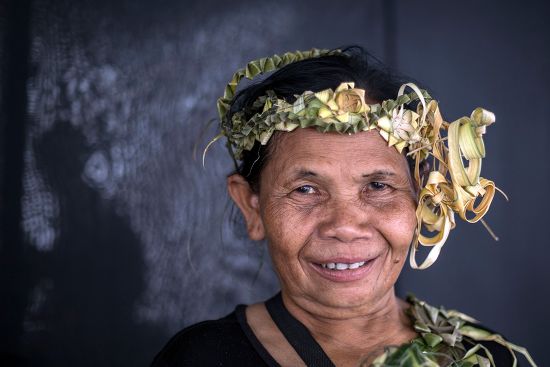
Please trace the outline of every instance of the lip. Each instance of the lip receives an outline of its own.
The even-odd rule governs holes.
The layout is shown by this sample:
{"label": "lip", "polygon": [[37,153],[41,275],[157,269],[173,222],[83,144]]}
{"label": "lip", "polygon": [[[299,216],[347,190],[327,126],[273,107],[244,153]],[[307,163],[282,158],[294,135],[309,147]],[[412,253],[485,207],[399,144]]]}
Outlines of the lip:
{"label": "lip", "polygon": [[337,270],[333,270],[326,268],[324,268],[318,263],[311,262],[309,263],[313,270],[322,277],[327,280],[340,283],[356,281],[365,278],[370,272],[377,257],[367,260],[363,258],[361,259],[357,258],[353,259],[347,258],[336,258],[324,261],[323,259],[322,263],[353,263],[366,261],[365,265],[356,269]]}

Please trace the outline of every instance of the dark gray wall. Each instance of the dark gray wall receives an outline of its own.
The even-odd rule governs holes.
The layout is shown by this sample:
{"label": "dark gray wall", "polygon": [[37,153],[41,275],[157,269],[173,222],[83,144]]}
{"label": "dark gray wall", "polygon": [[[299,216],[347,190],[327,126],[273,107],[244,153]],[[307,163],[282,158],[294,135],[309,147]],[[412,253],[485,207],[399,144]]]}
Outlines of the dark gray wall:
{"label": "dark gray wall", "polygon": [[498,120],[485,137],[488,153],[483,174],[493,179],[511,198],[509,204],[497,196],[487,220],[502,240],[495,243],[481,226],[459,222],[436,265],[425,271],[405,271],[398,287],[399,294],[413,291],[421,298],[469,313],[530,350],[541,367],[550,363],[542,345],[550,323],[544,316],[550,306],[547,238],[549,166],[545,147],[548,137],[549,26],[545,19],[549,6],[543,1],[362,1],[279,1],[275,3],[252,1],[83,1],[5,0],[0,2],[0,151],[0,218],[3,228],[0,245],[1,327],[0,353],[2,365],[63,366],[145,366],[172,333],[186,325],[207,318],[217,318],[232,310],[235,304],[264,299],[276,290],[277,285],[263,247],[249,242],[225,194],[224,179],[232,168],[221,143],[208,154],[206,170],[193,157],[216,132],[206,121],[216,116],[215,101],[233,72],[248,60],[289,50],[360,43],[393,66],[426,84],[439,101],[446,119],[454,120],[480,105],[494,111]]}

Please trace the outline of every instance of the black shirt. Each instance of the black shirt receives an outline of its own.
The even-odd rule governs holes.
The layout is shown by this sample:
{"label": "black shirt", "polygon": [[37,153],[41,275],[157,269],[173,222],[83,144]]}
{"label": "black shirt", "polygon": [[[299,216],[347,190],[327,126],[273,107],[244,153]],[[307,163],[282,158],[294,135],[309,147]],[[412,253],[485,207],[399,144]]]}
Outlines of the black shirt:
{"label": "black shirt", "polygon": [[[220,319],[201,322],[190,326],[178,332],[156,356],[151,367],[208,367],[213,366],[234,367],[275,367],[279,365],[261,344],[246,321],[245,311],[246,305],[239,305],[232,313]],[[480,343],[488,348],[492,354],[497,367],[511,367],[513,362],[509,351],[499,344],[491,342]]]}
{"label": "black shirt", "polygon": [[155,358],[151,366],[152,367],[201,366],[207,367],[212,366],[237,366],[248,367],[279,366],[257,339],[246,321],[244,305],[239,305],[233,312],[221,319],[201,322],[190,326],[177,333],[167,344]]}

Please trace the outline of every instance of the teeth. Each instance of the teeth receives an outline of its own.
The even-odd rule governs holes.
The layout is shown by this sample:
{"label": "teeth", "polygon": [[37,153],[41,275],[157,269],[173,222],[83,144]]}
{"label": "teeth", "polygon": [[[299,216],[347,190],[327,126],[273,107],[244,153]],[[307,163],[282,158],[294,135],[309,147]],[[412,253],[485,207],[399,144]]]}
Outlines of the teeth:
{"label": "teeth", "polygon": [[363,261],[361,262],[353,263],[347,264],[349,263],[333,263],[321,264],[323,268],[327,268],[333,270],[339,270],[356,269],[362,266],[367,262]]}

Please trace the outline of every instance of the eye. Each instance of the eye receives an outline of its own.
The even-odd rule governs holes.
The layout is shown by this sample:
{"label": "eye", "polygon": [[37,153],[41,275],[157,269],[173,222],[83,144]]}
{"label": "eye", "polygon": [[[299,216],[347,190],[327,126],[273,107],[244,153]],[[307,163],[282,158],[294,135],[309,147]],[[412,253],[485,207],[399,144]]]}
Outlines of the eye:
{"label": "eye", "polygon": [[368,184],[370,190],[371,189],[377,191],[383,190],[390,187],[388,185],[380,182],[372,182]]}
{"label": "eye", "polygon": [[362,192],[365,197],[377,198],[381,198],[386,197],[393,192],[393,188],[391,185],[377,181],[374,181],[367,183]]}
{"label": "eye", "polygon": [[306,195],[309,194],[315,194],[316,192],[315,188],[313,186],[309,185],[304,185],[295,189],[295,192]]}

